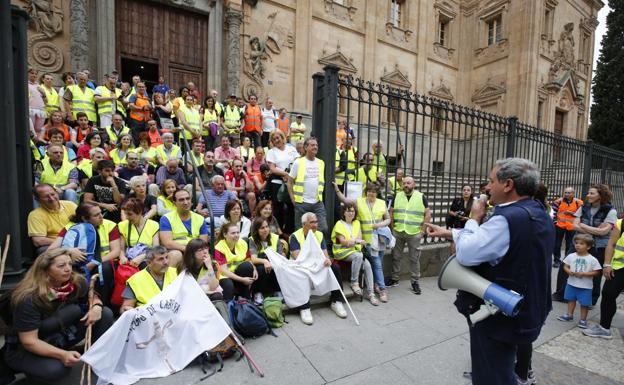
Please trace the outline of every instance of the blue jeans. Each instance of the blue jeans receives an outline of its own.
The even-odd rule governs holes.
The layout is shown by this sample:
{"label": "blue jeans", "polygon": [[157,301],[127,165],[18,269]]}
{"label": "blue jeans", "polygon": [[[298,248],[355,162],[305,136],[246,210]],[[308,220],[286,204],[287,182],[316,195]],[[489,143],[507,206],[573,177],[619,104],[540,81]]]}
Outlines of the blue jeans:
{"label": "blue jeans", "polygon": [[75,190],[71,189],[68,189],[63,192],[61,199],[71,201],[75,203],[78,203],[78,195]]}
{"label": "blue jeans", "polygon": [[373,273],[374,283],[378,286],[380,290],[385,290],[386,286],[385,287],[385,282],[383,270],[383,251],[373,251],[370,246],[366,246],[368,252],[370,256],[370,261]]}

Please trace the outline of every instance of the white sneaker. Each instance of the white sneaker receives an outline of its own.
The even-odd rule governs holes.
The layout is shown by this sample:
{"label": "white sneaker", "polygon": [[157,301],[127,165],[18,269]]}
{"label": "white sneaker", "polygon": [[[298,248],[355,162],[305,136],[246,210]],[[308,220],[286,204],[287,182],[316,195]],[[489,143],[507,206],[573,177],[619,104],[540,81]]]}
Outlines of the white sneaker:
{"label": "white sneaker", "polygon": [[264,300],[263,294],[261,293],[255,293],[253,302],[254,302],[255,305],[260,306],[263,304]]}
{"label": "white sneaker", "polygon": [[313,317],[310,309],[302,309],[304,310],[300,310],[300,317],[302,322],[307,325],[312,325],[313,323]]}
{"label": "white sneaker", "polygon": [[343,302],[332,302],[330,306],[330,307],[338,317],[342,318],[346,318],[347,317],[347,313],[342,303]]}

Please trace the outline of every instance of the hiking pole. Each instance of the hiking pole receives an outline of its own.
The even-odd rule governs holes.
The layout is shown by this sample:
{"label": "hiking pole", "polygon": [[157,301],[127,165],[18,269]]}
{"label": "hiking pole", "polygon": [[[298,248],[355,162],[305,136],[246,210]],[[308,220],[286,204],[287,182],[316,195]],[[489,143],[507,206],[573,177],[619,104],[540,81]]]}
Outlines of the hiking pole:
{"label": "hiking pole", "polygon": [[239,339],[234,332],[229,335],[235,340],[236,343],[239,347],[248,361],[254,368],[257,372],[260,377],[264,377],[264,373],[262,370],[255,361],[254,361],[249,352],[243,345]]}
{"label": "hiking pole", "polygon": [[[93,303],[95,295],[95,291],[94,289],[95,283],[98,278],[99,274],[94,274],[90,279],[88,295],[88,312],[93,308]],[[82,369],[81,376],[80,384],[83,385],[86,372],[86,384],[91,385],[91,369],[90,365],[85,362]],[[85,339],[84,354],[89,350],[91,346],[92,336],[92,329],[93,323],[87,326],[85,335]]]}
{"label": "hiking pole", "polygon": [[0,262],[0,287],[1,287],[4,274],[5,270],[5,266],[8,255],[8,251],[10,246],[11,235],[7,233],[6,240],[4,246],[4,251],[0,246],[0,251],[2,251],[2,254]]}

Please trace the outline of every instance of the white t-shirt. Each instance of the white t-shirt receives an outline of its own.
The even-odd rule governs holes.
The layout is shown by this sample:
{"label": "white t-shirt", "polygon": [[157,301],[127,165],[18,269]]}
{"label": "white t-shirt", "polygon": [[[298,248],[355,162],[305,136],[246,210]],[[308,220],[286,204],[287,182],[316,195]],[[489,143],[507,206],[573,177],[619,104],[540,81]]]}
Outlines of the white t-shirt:
{"label": "white t-shirt", "polygon": [[274,109],[272,109],[268,110],[263,108],[261,109],[262,119],[262,128],[263,132],[271,132],[276,129],[276,123],[277,115]]}
{"label": "white t-shirt", "polygon": [[[284,171],[288,169],[292,163],[299,155],[294,147],[290,146],[285,146],[284,150],[274,147],[269,150],[266,157],[267,162],[275,164],[276,167]],[[271,182],[278,184],[282,184],[283,182],[281,178],[274,178]]]}
{"label": "white t-shirt", "polygon": [[[317,158],[311,161],[306,158],[305,160],[306,166],[305,172],[304,183],[303,202],[313,204],[318,202],[318,190],[320,170],[320,164]],[[294,180],[296,178],[298,171],[298,163],[293,163],[291,168],[290,175]]]}
{"label": "white t-shirt", "polygon": [[[598,260],[590,254],[583,256],[578,256],[577,253],[572,253],[564,258],[563,263],[569,266],[570,270],[573,272],[582,272],[584,273],[599,270],[602,268]],[[567,283],[577,288],[588,289],[593,289],[593,277],[578,277],[568,276]]]}

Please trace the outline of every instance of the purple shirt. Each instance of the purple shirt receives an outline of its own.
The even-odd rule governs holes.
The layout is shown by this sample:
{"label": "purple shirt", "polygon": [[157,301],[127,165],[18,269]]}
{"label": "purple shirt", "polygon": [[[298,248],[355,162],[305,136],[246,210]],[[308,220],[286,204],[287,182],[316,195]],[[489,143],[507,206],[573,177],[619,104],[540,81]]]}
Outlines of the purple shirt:
{"label": "purple shirt", "polygon": [[179,187],[183,187],[186,185],[186,181],[184,173],[181,168],[177,168],[175,173],[171,174],[166,167],[160,167],[157,172],[155,177],[155,181],[157,185],[161,188],[165,180],[170,179],[175,180]]}

